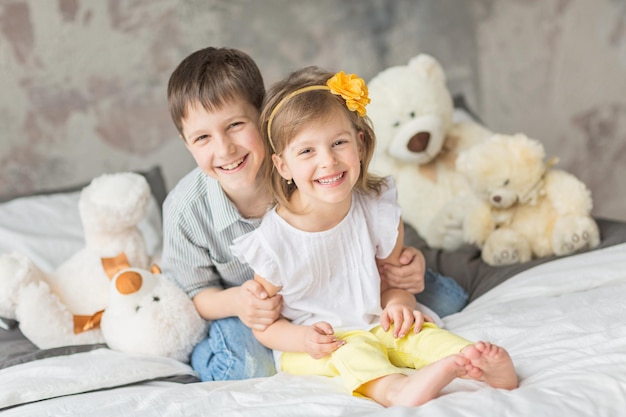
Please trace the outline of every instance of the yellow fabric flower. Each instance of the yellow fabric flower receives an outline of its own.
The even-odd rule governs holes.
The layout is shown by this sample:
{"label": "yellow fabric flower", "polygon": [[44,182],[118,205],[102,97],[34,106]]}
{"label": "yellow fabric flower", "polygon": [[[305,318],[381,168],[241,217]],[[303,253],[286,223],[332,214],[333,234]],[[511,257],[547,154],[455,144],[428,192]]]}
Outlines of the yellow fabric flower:
{"label": "yellow fabric flower", "polygon": [[330,89],[331,93],[339,95],[344,99],[349,110],[357,112],[361,117],[367,116],[365,106],[370,103],[367,86],[362,78],[359,77],[355,74],[346,74],[342,71],[335,74],[332,78],[327,81],[327,85]]}

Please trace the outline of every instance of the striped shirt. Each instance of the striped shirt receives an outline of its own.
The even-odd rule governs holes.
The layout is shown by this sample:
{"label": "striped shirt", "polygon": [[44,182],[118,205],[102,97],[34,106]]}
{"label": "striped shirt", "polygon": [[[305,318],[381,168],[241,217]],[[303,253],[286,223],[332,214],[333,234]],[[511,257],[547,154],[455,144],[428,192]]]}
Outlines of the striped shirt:
{"label": "striped shirt", "polygon": [[226,195],[217,181],[196,168],[184,177],[168,195],[163,206],[163,227],[164,239],[161,265],[163,274],[175,282],[192,298],[202,290],[213,287],[228,288],[241,285],[247,280],[253,278],[253,271],[247,264],[243,264],[231,253],[230,246],[234,239],[254,230],[260,225],[261,219],[246,219],[241,216],[238,210]]}

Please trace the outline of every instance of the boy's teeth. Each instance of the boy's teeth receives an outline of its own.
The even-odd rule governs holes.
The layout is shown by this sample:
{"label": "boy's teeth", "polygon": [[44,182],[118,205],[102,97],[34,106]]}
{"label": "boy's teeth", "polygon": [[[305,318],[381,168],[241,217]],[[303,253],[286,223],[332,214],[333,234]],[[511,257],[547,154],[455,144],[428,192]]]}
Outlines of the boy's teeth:
{"label": "boy's teeth", "polygon": [[231,170],[236,168],[243,162],[244,158],[241,158],[241,159],[233,163],[226,165],[222,166],[222,169],[227,170]]}
{"label": "boy's teeth", "polygon": [[331,178],[319,179],[318,182],[322,184],[330,184],[335,182],[339,180],[343,177],[343,172],[335,177]]}

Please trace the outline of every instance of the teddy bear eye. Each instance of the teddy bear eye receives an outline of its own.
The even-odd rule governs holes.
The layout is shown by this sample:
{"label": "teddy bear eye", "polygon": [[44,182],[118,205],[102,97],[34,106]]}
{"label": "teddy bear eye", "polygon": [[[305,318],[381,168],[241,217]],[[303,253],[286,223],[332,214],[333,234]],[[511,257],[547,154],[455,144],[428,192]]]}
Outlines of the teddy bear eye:
{"label": "teddy bear eye", "polygon": [[156,296],[152,296],[154,297],[152,298],[154,302],[158,302],[160,301],[160,297]]}
{"label": "teddy bear eye", "polygon": [[138,312],[141,308],[141,306],[136,306],[135,311]]}
{"label": "teddy bear eye", "polygon": [[409,114],[410,118],[415,118],[415,112],[410,112]]}
{"label": "teddy bear eye", "polygon": [[507,186],[509,183],[510,182],[509,179],[507,179],[503,182],[503,186]]}
{"label": "teddy bear eye", "polygon": [[395,128],[400,126],[400,122],[398,121],[397,121],[391,125]]}

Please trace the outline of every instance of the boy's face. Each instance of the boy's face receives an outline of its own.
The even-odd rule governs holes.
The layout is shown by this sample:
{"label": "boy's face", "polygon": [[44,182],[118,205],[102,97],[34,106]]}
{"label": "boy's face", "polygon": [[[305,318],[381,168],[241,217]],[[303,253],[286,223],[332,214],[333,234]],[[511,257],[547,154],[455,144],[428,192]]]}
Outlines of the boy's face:
{"label": "boy's face", "polygon": [[264,147],[258,126],[259,113],[256,108],[246,101],[239,97],[225,104],[221,109],[209,112],[199,103],[188,108],[187,117],[182,121],[184,139],[187,147],[198,165],[204,173],[216,179],[227,193],[240,192],[257,185],[258,181],[262,181],[257,177],[264,158]]}

